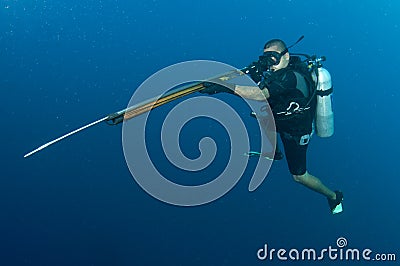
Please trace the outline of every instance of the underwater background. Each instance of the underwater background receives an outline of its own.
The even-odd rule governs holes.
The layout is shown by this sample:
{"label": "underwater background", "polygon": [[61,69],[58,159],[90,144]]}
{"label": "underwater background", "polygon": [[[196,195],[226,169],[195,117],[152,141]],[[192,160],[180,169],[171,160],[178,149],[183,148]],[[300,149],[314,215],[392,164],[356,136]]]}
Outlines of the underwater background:
{"label": "underwater background", "polygon": [[[293,249],[336,247],[337,238],[347,238],[349,248],[370,249],[375,253],[396,253],[398,262],[367,262],[373,264],[398,265],[400,244],[399,157],[399,89],[400,1],[390,1],[289,1],[130,1],[50,0],[32,1],[2,0],[0,4],[0,102],[2,147],[0,179],[0,265],[280,265],[286,263],[294,265],[321,264],[317,261],[260,261],[256,253],[261,247]],[[331,72],[334,90],[335,134],[329,139],[313,138],[308,151],[308,169],[330,187],[344,191],[344,213],[335,216],[331,215],[325,198],[293,182],[285,161],[275,162],[263,184],[254,192],[248,192],[249,175],[245,175],[229,193],[212,203],[196,207],[178,207],[158,201],[141,189],[132,177],[125,163],[121,140],[121,126],[98,125],[26,159],[24,154],[50,140],[112,112],[125,108],[133,92],[145,79],[162,68],[179,62],[202,59],[219,61],[241,68],[258,58],[266,41],[273,38],[282,38],[289,46],[302,35],[305,39],[289,51],[327,56],[324,66]],[[205,121],[199,121],[184,129],[180,140],[187,153],[191,153],[204,133]],[[325,259],[326,264],[364,265],[362,261],[335,261]],[[249,123],[254,123],[245,106],[238,104],[238,110]],[[216,163],[223,167],[226,149],[220,148]],[[224,134],[216,129],[212,134],[216,142],[224,141]],[[229,101],[239,101],[230,95],[217,95]],[[161,117],[163,109],[151,112]]]}

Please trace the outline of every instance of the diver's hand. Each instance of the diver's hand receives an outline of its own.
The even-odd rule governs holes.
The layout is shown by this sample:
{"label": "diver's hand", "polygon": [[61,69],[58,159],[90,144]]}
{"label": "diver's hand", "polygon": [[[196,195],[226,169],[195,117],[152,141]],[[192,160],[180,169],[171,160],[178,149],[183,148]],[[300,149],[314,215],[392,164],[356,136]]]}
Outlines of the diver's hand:
{"label": "diver's hand", "polygon": [[257,61],[256,61],[252,63],[244,69],[244,73],[250,76],[251,79],[256,83],[260,82],[262,79],[262,71],[260,63]]}

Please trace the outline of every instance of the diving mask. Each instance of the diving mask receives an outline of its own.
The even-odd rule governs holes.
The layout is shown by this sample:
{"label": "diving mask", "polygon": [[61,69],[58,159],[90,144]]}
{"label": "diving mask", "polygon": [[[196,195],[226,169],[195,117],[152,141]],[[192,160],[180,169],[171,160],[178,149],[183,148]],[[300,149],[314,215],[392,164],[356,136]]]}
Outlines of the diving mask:
{"label": "diving mask", "polygon": [[282,56],[286,54],[288,51],[287,47],[285,50],[281,52],[271,51],[264,52],[263,55],[259,56],[259,61],[262,66],[265,66],[265,68],[269,68],[272,66],[278,65],[280,63]]}

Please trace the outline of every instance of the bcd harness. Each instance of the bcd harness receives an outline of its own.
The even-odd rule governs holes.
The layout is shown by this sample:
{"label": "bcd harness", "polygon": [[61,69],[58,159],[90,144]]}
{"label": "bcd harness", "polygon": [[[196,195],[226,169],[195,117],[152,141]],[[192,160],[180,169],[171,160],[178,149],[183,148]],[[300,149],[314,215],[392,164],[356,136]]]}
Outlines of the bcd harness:
{"label": "bcd harness", "polygon": [[[283,90],[283,95],[279,96],[275,101],[273,112],[276,120],[285,120],[293,118],[293,116],[300,115],[307,111],[310,111],[313,102],[316,96],[316,85],[318,81],[314,81],[312,77],[313,73],[318,77],[317,69],[314,64],[310,64],[306,61],[302,61],[300,57],[296,55],[291,57],[288,67],[280,71],[280,74],[271,73],[265,72],[263,73],[264,81],[261,82],[261,88],[273,83],[275,86],[279,86]],[[296,88],[287,88],[282,85],[282,81],[289,72],[295,73],[296,81]],[[289,94],[291,93],[301,93],[301,96],[297,95],[295,96]]]}
{"label": "bcd harness", "polygon": [[[321,67],[321,61],[325,61],[325,58],[318,58],[302,54],[292,54],[288,67],[282,70],[279,75],[274,75],[275,73],[263,72],[261,82],[259,83],[261,89],[269,84],[273,83],[281,88],[284,94],[275,99],[273,111],[274,117],[278,124],[284,124],[290,120],[308,116],[308,119],[313,119],[315,110],[316,98],[317,94],[322,96],[332,94],[332,90],[323,92],[317,91],[318,77],[318,67]],[[312,134],[308,133],[294,134],[283,131],[281,133],[287,138],[292,139],[300,145],[306,145],[308,144]],[[286,88],[282,85],[282,81],[289,72],[293,72],[296,77],[296,88]],[[300,56],[306,57],[306,60],[301,60]],[[297,94],[296,96],[290,95],[290,92]]]}

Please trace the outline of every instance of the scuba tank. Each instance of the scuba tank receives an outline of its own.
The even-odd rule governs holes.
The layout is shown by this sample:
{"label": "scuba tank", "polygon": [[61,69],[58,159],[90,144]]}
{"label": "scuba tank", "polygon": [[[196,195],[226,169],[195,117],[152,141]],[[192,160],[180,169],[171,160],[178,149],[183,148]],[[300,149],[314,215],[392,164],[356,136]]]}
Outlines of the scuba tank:
{"label": "scuba tank", "polygon": [[[318,57],[314,55],[315,56],[311,56],[304,54],[291,54],[297,56],[302,56],[308,58],[302,62],[306,64],[309,74],[311,71],[311,77],[314,84],[314,92],[309,101],[306,105],[306,107],[310,105],[314,97],[316,98],[316,107],[314,121],[314,126],[317,136],[324,138],[333,136],[334,130],[334,116],[332,106],[332,97],[331,97],[333,90],[330,73],[326,69],[322,67],[322,62],[326,60],[325,56]],[[304,73],[307,71],[301,69],[301,64],[298,64],[297,70]]]}
{"label": "scuba tank", "polygon": [[[333,90],[330,73],[326,69],[322,67],[322,62],[326,60],[325,56],[318,57],[314,55],[315,56],[311,56],[304,54],[291,54],[297,56],[303,56],[307,58],[307,59],[303,61],[307,66],[309,72],[311,72],[311,76],[314,83],[314,91],[313,95],[310,100],[305,106],[309,106],[313,98],[316,97],[316,106],[314,122],[314,126],[317,136],[324,138],[333,136],[334,131],[334,116],[332,106],[332,97],[331,97]],[[302,72],[301,67],[299,67],[299,71]]]}
{"label": "scuba tank", "polygon": [[316,69],[317,73],[313,77],[314,81],[317,82],[317,86],[316,91],[317,99],[315,118],[315,125],[316,133],[319,137],[323,137],[323,138],[332,136],[334,132],[334,116],[332,108],[332,97],[331,97],[333,89],[331,81],[331,77],[328,71],[324,68],[320,66]]}

